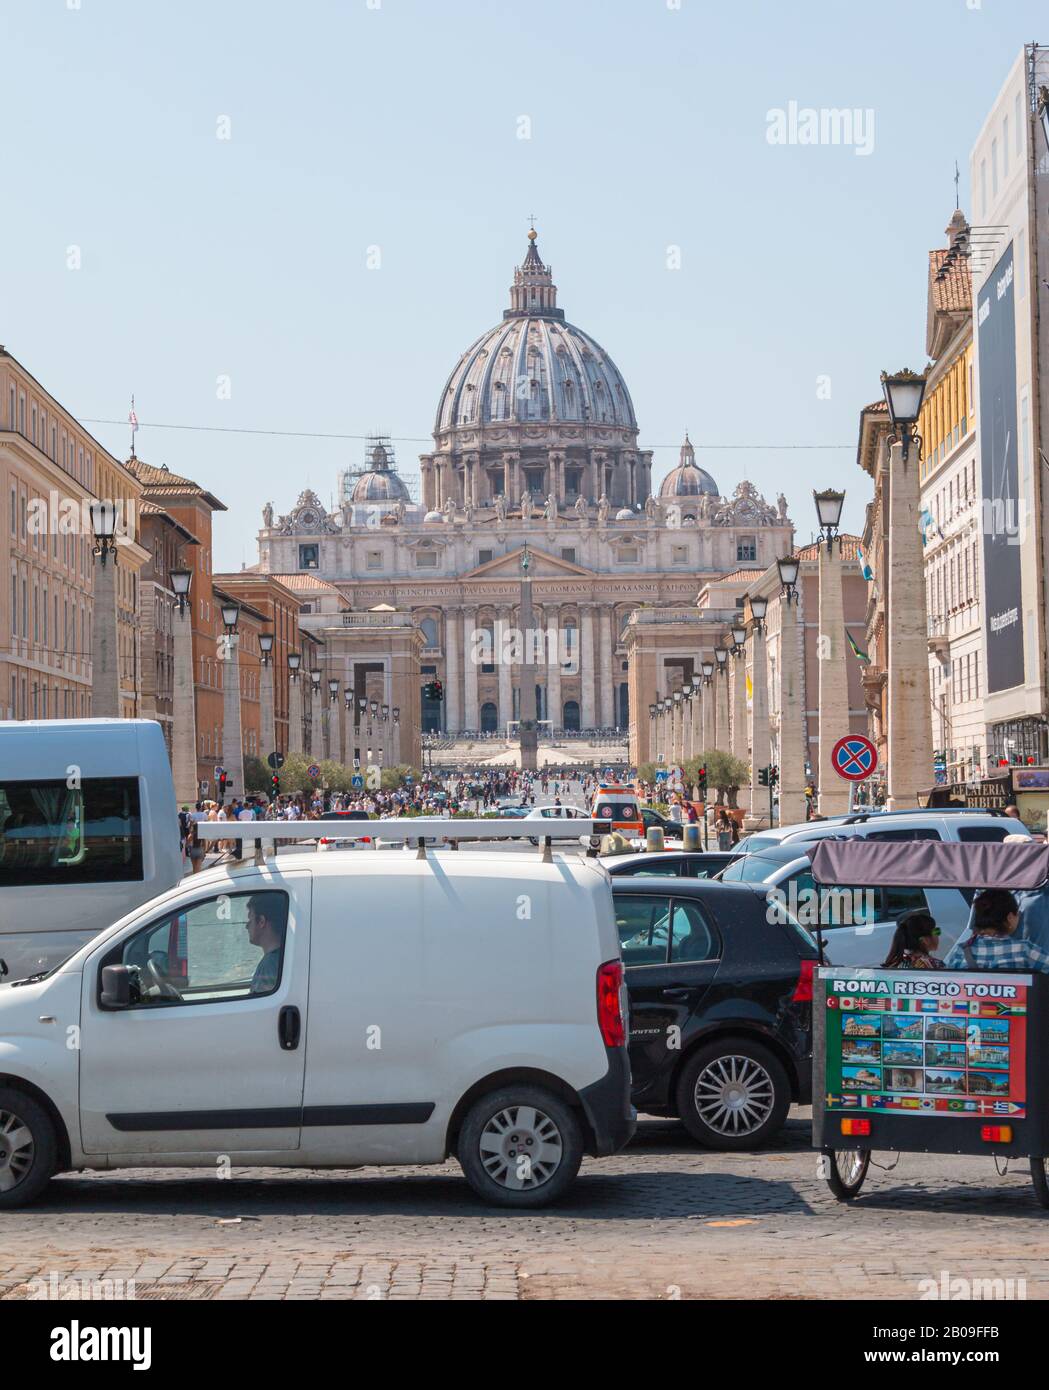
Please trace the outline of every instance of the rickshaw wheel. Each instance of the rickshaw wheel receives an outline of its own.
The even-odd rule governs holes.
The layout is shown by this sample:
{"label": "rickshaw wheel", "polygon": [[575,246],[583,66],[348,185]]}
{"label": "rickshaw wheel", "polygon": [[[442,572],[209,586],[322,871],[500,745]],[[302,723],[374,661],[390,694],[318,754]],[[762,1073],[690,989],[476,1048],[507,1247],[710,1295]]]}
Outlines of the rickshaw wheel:
{"label": "rickshaw wheel", "polygon": [[833,1150],[829,1149],[824,1152],[829,1161],[828,1184],[833,1195],[840,1201],[848,1201],[857,1196],[862,1187],[868,1172],[870,1161],[870,1150]]}
{"label": "rickshaw wheel", "polygon": [[1035,1195],[1038,1202],[1043,1208],[1049,1208],[1049,1179],[1046,1172],[1046,1157],[1030,1157],[1030,1169]]}

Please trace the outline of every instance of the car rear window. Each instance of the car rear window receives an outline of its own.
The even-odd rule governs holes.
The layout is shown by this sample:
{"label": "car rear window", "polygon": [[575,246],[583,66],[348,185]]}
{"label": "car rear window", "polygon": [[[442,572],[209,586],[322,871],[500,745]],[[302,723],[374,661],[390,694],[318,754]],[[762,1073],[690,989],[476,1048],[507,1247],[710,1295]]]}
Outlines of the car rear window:
{"label": "car rear window", "polygon": [[722,882],[759,882],[764,880],[778,865],[759,856],[744,855],[730,863],[722,872],[720,878]]}
{"label": "car rear window", "polygon": [[1009,826],[964,826],[958,828],[958,837],[961,842],[1000,842],[1009,834],[1018,832]]}
{"label": "car rear window", "polygon": [[914,827],[886,830],[868,831],[863,837],[871,840],[901,842],[921,840],[930,840],[939,841],[941,837],[937,830],[930,827]]}
{"label": "car rear window", "polygon": [[757,852],[763,849],[776,845],[780,843],[779,839],[773,837],[751,836],[742,841],[741,848],[748,854]]}
{"label": "car rear window", "polygon": [[594,814],[595,818],[602,819],[637,821],[640,817],[636,803],[613,802],[602,800],[597,804]]}

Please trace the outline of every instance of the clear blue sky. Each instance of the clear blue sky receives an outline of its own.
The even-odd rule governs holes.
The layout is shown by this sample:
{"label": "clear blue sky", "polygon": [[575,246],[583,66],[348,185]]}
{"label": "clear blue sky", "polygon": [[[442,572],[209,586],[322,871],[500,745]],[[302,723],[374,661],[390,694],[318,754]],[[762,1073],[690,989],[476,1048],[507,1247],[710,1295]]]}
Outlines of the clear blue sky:
{"label": "clear blue sky", "polygon": [[[464,347],[501,316],[532,212],[567,315],[605,346],[625,375],[658,479],[672,464],[686,427],[724,494],[746,473],[770,498],[784,489],[802,541],[813,527],[812,487],[846,486],[846,525],[861,526],[868,481],[854,464],[859,409],[879,394],[879,370],[924,363],[925,265],[953,210],[955,158],[968,211],[968,150],[1024,40],[1049,40],[1045,0],[679,0],[427,0],[149,3],[127,0],[0,0],[5,110],[0,227],[0,339],[75,416],[123,420],[136,393],[139,456],[197,478],[231,506],[216,526],[217,569],[253,562],[262,503],[287,511],[307,484],[328,501],[339,466],[362,461],[363,443],[155,429],[145,422],[395,436],[402,466],[415,470],[446,377]],[[769,145],[766,113],[789,105],[874,109],[874,151],[865,158],[847,147]],[[724,445],[847,444],[838,452],[728,450]],[[94,425],[95,434],[118,457],[127,454],[127,426]],[[667,246],[681,247],[682,269],[665,269]],[[366,269],[367,247],[381,247],[382,269]],[[216,399],[216,378],[229,374],[232,398]],[[67,247],[80,247],[82,269],[67,270]],[[817,399],[818,376],[831,377],[831,399]],[[531,118],[532,139],[518,140],[518,117]],[[231,139],[215,138],[222,116],[231,122]]]}

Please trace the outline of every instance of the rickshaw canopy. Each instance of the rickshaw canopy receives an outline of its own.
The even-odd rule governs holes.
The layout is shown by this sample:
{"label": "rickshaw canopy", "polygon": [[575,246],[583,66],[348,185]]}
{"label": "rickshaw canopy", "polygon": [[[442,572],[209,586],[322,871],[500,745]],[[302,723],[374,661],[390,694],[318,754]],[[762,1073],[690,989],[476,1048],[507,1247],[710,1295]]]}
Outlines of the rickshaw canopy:
{"label": "rickshaw canopy", "polygon": [[877,887],[931,887],[1033,889],[1043,886],[1049,878],[1049,846],[1032,838],[1028,843],[1012,842],[873,841],[860,837],[820,840],[810,853],[813,878],[821,885]]}

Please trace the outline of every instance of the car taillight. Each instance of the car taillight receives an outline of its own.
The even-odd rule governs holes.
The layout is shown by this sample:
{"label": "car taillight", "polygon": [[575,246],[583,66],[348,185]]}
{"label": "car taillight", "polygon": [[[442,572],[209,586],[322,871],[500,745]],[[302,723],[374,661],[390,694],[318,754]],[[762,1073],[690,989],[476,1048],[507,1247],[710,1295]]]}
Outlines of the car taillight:
{"label": "car taillight", "polygon": [[623,982],[623,971],[621,961],[608,961],[600,966],[597,973],[597,1008],[599,1028],[606,1047],[620,1047],[625,1045],[625,1024],[621,1002],[621,993]]}
{"label": "car taillight", "polygon": [[800,974],[792,998],[792,1002],[813,1002],[813,980],[816,961],[809,959],[803,959],[800,963]]}

